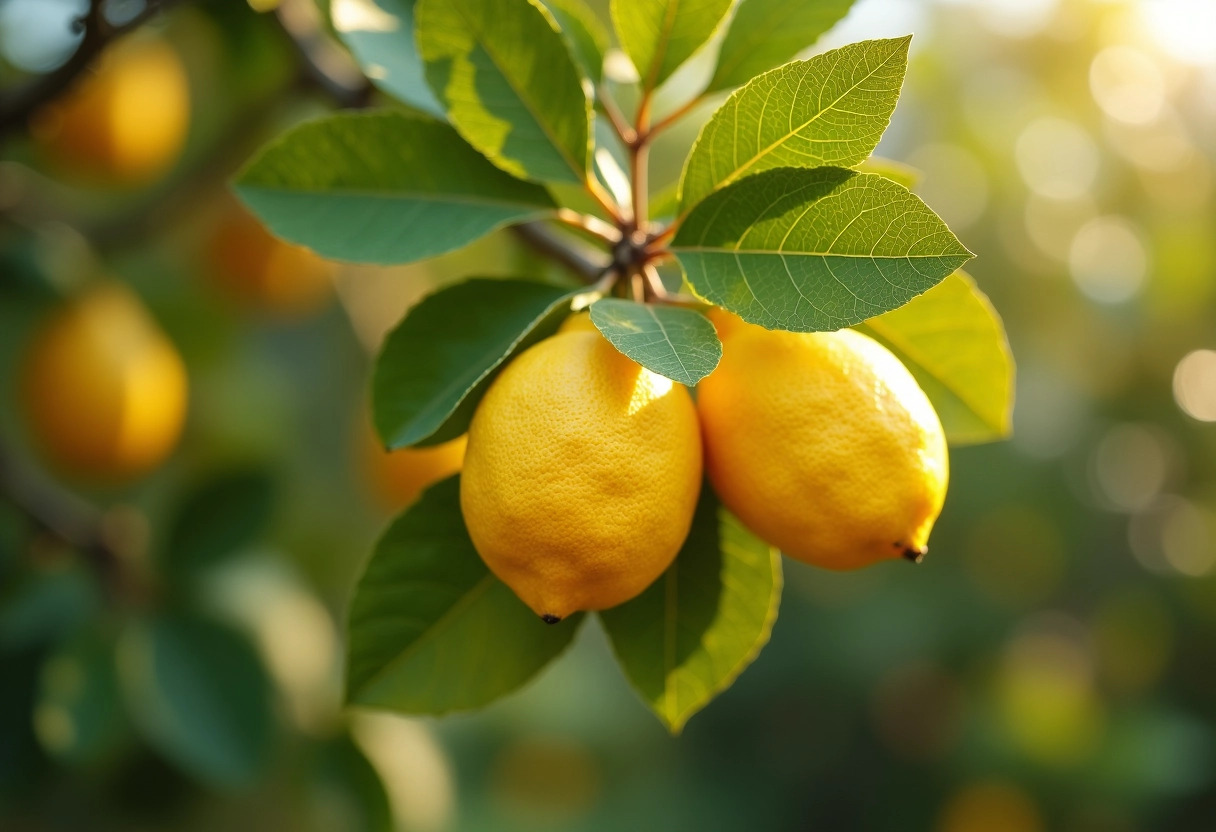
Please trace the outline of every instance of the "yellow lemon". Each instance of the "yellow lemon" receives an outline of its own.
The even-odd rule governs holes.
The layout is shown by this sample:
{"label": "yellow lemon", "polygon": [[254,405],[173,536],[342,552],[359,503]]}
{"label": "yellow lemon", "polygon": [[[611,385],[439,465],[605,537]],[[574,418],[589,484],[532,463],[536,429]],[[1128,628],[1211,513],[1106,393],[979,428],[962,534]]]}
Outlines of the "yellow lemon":
{"label": "yellow lemon", "polygon": [[124,41],[106,51],[96,71],[63,96],[40,111],[31,128],[35,140],[51,160],[73,175],[105,185],[142,184],[154,179],[176,160],[185,142],[190,116],[190,94],[187,76],[178,54],[165,41],[136,39]]}
{"label": "yellow lemon", "polygon": [[582,311],[574,314],[566,318],[558,329],[558,333],[575,332],[599,332],[590,318],[590,313],[586,311]]}
{"label": "yellow lemon", "polygon": [[207,247],[208,277],[222,292],[241,303],[287,317],[303,315],[315,311],[329,298],[332,285],[333,266],[307,249],[281,240],[270,234],[258,220],[239,205],[231,204],[212,234]]}
{"label": "yellow lemon", "polygon": [[907,369],[884,346],[852,329],[829,333],[794,333],[764,330],[717,309],[711,313],[723,341],[724,354],[718,368],[698,386],[698,406],[705,443],[707,473],[723,503],[759,536],[798,560],[833,569],[853,569],[900,556],[918,560],[926,551],[929,532],[942,507],[949,477],[945,437],[935,411]]}
{"label": "yellow lemon", "polygon": [[702,477],[701,445],[695,409],[686,389],[626,358],[597,332],[582,331],[560,333],[535,345],[511,362],[488,390],[472,419],[461,485],[461,505],[472,541],[489,568],[538,614],[551,623],[577,611],[605,609],[627,601],[648,587],[671,564],[689,531]]}
{"label": "yellow lemon", "polygon": [[187,396],[187,375],[179,354],[131,292],[119,284],[101,284],[57,312],[35,336],[26,355],[22,376],[23,402],[33,436],[52,463],[68,473],[99,480],[121,480],[146,471],[161,463],[175,446],[184,424]]}
{"label": "yellow lemon", "polygon": [[464,435],[432,447],[407,448],[387,451],[368,428],[363,444],[365,468],[375,492],[388,509],[401,509],[415,502],[423,491],[435,483],[461,471],[468,437]]}

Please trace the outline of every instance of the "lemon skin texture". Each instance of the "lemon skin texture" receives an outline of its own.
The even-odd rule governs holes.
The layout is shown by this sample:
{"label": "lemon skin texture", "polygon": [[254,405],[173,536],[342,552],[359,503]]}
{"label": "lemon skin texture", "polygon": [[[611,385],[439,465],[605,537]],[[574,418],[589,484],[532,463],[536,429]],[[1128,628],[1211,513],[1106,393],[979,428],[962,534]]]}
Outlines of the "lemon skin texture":
{"label": "lemon skin texture", "polygon": [[638,595],[669,567],[688,534],[702,481],[702,450],[695,409],[687,389],[643,368],[620,353],[596,331],[577,330],[560,333],[533,346],[509,364],[488,390],[472,420],[461,483],[461,506],[472,541],[488,567],[543,619],[551,623],[578,611],[611,608]]}
{"label": "lemon skin texture", "polygon": [[799,561],[836,570],[854,569],[892,558],[920,559],[927,550],[928,535],[942,508],[948,481],[948,455],[942,426],[929,401],[903,364],[881,344],[851,329],[828,333],[795,333],[765,330],[717,309],[711,314],[723,342],[724,356],[715,371],[699,385],[697,403],[705,444],[707,473],[723,503],[759,536]]}
{"label": "lemon skin texture", "polygon": [[298,318],[317,311],[328,301],[332,293],[333,265],[303,247],[287,243],[271,235],[257,219],[237,204],[229,206],[212,233],[207,246],[208,279],[221,293],[243,307],[286,318]]}
{"label": "lemon skin texture", "polygon": [[105,52],[97,69],[61,98],[47,106],[36,117],[32,126],[33,139],[50,161],[68,175],[92,184],[109,186],[142,185],[155,179],[177,160],[184,145],[190,120],[190,91],[185,69],[175,50],[163,40],[136,40],[119,43]]}
{"label": "lemon skin texture", "polygon": [[56,312],[32,338],[21,372],[21,397],[32,437],[54,467],[72,476],[102,482],[119,482],[144,473],[160,464],[177,444],[185,419],[188,392],[187,373],[179,354],[132,293],[120,284],[101,284]]}

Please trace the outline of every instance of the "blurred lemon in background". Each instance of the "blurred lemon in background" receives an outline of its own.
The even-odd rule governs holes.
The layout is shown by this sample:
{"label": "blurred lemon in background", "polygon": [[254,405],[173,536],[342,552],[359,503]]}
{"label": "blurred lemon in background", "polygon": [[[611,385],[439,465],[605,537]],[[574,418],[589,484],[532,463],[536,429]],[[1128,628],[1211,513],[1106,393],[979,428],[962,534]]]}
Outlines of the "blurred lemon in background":
{"label": "blurred lemon in background", "polygon": [[907,369],[885,347],[858,332],[804,333],[772,331],[746,323],[721,309],[710,312],[724,345],[719,367],[699,385],[698,409],[705,441],[707,473],[723,503],[759,536],[797,560],[832,569],[852,569],[900,556],[918,559],[925,553],[929,533],[942,507],[949,475],[945,436],[935,411]]}
{"label": "blurred lemon in background", "polygon": [[133,293],[121,284],[104,282],[59,309],[35,335],[25,356],[22,378],[22,400],[32,435],[49,460],[66,473],[104,481],[122,480],[150,470],[164,460],[178,441],[184,423],[187,399],[187,376],[181,357]]}
{"label": "blurred lemon in background", "polygon": [[275,237],[251,214],[233,200],[227,206],[208,242],[206,251],[207,277],[223,294],[243,305],[285,317],[301,316],[318,310],[332,295],[333,265],[303,247],[290,244]]}
{"label": "blurred lemon in background", "polygon": [[359,443],[361,448],[362,465],[374,492],[387,509],[398,510],[410,505],[431,485],[460,472],[464,459],[467,440],[467,434],[435,446],[386,450],[369,425],[360,431]]}
{"label": "blurred lemon in background", "polygon": [[33,138],[52,163],[70,175],[101,185],[142,185],[154,179],[176,161],[184,145],[190,120],[190,89],[185,69],[175,50],[163,40],[125,40],[107,50],[94,72],[39,113],[32,127]]}
{"label": "blurred lemon in background", "polygon": [[998,780],[974,782],[963,787],[950,798],[946,805],[936,828],[938,832],[1042,832],[1045,828],[1037,807],[1027,792],[1015,784]]}

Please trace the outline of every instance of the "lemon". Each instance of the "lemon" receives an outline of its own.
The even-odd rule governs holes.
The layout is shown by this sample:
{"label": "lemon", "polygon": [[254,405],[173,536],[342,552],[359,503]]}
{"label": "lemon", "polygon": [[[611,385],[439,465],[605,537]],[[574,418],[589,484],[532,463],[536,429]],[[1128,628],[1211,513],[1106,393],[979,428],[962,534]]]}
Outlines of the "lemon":
{"label": "lemon", "polygon": [[487,391],[472,420],[461,483],[461,505],[472,541],[488,567],[543,619],[552,623],[576,611],[606,609],[631,599],[653,582],[671,564],[689,531],[702,477],[701,445],[695,408],[686,389],[624,357],[596,331],[576,330],[558,334],[535,345],[510,363]]}
{"label": "lemon", "polygon": [[96,183],[109,185],[142,184],[153,179],[177,159],[184,144],[190,117],[190,90],[185,70],[176,52],[165,41],[133,39],[109,48],[101,59],[98,69],[65,95],[40,111],[31,126],[34,140],[50,159],[70,174]]}
{"label": "lemon", "polygon": [[903,364],[881,344],[851,329],[828,333],[796,333],[764,330],[717,309],[711,314],[723,341],[723,357],[717,369],[698,386],[698,408],[705,443],[707,473],[723,503],[759,536],[797,560],[832,569],[855,569],[887,558],[904,557],[918,560],[926,552],[929,533],[942,508],[948,480],[948,459],[943,429],[929,401]]}
{"label": "lemon", "polygon": [[207,249],[208,278],[226,295],[242,304],[284,317],[302,316],[317,310],[331,295],[333,265],[303,247],[290,244],[271,235],[257,219],[237,204],[231,204],[211,235]]}
{"label": "lemon", "polygon": [[435,483],[461,471],[467,440],[465,435],[431,447],[407,448],[388,451],[375,438],[369,428],[365,442],[365,467],[374,490],[386,507],[396,509],[403,508],[415,502],[424,490]]}
{"label": "lemon", "polygon": [[23,401],[31,432],[52,463],[67,473],[98,480],[116,481],[144,472],[161,463],[175,446],[183,427],[187,397],[187,377],[181,357],[132,293],[120,284],[101,284],[59,310],[34,337],[25,358],[22,376]]}

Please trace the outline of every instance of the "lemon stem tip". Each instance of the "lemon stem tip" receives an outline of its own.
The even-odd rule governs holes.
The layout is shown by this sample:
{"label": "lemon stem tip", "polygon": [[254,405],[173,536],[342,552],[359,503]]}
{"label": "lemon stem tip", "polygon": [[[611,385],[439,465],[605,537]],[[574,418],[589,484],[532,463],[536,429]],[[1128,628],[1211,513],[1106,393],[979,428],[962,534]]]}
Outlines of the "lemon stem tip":
{"label": "lemon stem tip", "polygon": [[541,620],[547,624],[555,624],[563,620],[558,616],[549,613],[541,615]]}
{"label": "lemon stem tip", "polygon": [[902,553],[904,558],[916,564],[920,564],[924,559],[928,551],[927,547],[923,546],[917,547],[905,547]]}

